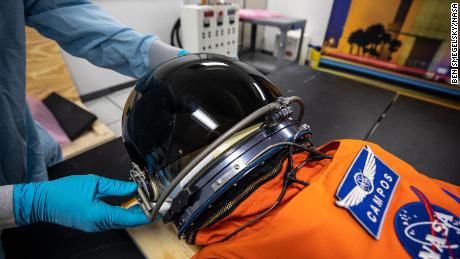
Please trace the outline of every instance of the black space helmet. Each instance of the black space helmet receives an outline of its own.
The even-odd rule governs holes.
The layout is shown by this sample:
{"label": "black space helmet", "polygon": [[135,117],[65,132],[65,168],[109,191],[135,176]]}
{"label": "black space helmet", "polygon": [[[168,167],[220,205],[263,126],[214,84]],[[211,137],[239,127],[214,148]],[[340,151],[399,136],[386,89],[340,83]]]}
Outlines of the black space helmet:
{"label": "black space helmet", "polygon": [[[272,169],[281,162],[275,148],[269,148],[281,142],[296,141],[298,137],[309,136],[309,128],[290,116],[294,112],[289,103],[294,102],[301,104],[300,119],[303,113],[303,105],[300,99],[296,97],[283,98],[279,89],[275,86],[263,75],[251,67],[237,60],[214,54],[193,54],[176,58],[158,67],[139,80],[126,102],[123,113],[122,127],[124,143],[133,163],[132,178],[138,185],[138,199],[147,216],[152,220],[161,218],[165,222],[174,222],[181,237],[185,237],[192,243],[194,233],[201,227],[208,226],[228,214],[229,210],[222,210],[232,198],[239,197],[241,192],[251,193],[257,186],[253,184],[262,177],[269,179],[266,168]],[[248,186],[254,189],[248,191]]]}

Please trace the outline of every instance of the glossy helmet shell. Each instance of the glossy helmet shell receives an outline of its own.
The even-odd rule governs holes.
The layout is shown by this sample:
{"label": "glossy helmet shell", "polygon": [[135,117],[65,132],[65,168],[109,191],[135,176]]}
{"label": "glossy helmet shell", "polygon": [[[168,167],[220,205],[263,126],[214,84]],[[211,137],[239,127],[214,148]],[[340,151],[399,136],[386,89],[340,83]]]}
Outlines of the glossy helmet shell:
{"label": "glossy helmet shell", "polygon": [[238,60],[214,54],[193,54],[176,58],[152,70],[139,80],[126,102],[123,113],[122,126],[123,139],[127,150],[133,162],[148,172],[162,189],[168,186],[170,182],[180,171],[197,153],[238,122],[259,108],[276,100],[281,94],[280,90],[258,71]]}

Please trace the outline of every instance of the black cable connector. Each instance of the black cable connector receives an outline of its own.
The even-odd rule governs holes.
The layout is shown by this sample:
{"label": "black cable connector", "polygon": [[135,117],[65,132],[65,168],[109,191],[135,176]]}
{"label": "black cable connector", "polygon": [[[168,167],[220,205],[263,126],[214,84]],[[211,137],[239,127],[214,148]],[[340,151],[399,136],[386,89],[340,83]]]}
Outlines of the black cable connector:
{"label": "black cable connector", "polygon": [[[170,35],[170,44],[177,47],[182,48],[182,43],[180,37],[180,32],[181,22],[179,17],[174,24]],[[177,40],[177,44],[176,46],[176,42]]]}

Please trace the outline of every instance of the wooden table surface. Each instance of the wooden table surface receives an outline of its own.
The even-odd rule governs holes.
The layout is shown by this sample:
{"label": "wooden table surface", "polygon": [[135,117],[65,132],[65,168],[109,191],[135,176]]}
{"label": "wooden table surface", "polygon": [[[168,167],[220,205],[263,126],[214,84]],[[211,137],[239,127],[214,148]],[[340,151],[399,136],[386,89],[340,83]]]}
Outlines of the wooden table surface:
{"label": "wooden table surface", "polygon": [[184,241],[178,239],[177,232],[171,224],[166,225],[160,222],[156,222],[151,224],[134,228],[127,229],[128,233],[141,251],[147,258],[175,259],[190,258],[200,249],[198,246],[193,246],[189,245]]}

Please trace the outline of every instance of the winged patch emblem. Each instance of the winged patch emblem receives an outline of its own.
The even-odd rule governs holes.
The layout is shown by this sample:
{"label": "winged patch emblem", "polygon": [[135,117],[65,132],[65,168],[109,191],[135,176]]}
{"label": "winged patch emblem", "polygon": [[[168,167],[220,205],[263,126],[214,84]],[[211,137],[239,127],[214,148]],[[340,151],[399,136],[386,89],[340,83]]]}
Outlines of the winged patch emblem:
{"label": "winged patch emblem", "polygon": [[342,200],[335,201],[337,205],[345,208],[349,208],[355,206],[359,204],[363,201],[365,197],[373,192],[374,188],[374,178],[376,171],[376,167],[375,156],[369,148],[364,168],[354,175],[354,181],[356,185]]}
{"label": "winged patch emblem", "polygon": [[386,163],[373,153],[369,146],[364,146],[356,156],[344,176],[337,190],[335,204],[340,207],[349,211],[352,215],[371,236],[378,240],[384,222],[385,216],[393,196],[394,191],[399,181],[399,175],[385,164]]}

